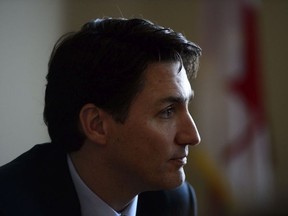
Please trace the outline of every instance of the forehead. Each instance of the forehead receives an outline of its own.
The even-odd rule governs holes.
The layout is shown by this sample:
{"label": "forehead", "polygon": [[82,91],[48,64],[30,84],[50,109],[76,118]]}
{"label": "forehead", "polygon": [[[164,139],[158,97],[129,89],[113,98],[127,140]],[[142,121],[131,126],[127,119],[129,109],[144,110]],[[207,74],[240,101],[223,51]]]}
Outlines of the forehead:
{"label": "forehead", "polygon": [[152,99],[156,97],[182,97],[186,99],[191,97],[193,93],[187,76],[185,68],[178,62],[163,62],[157,63],[150,64],[147,68],[145,72],[145,76],[144,80],[145,80],[143,89],[139,96],[147,95]]}
{"label": "forehead", "polygon": [[182,66],[180,62],[162,62],[158,63],[149,64],[145,72],[145,81],[148,82],[148,86],[150,84],[158,84],[158,85],[167,83],[172,82],[170,84],[175,83],[173,82],[180,83],[188,81],[189,83],[187,76],[186,71],[183,65]]}

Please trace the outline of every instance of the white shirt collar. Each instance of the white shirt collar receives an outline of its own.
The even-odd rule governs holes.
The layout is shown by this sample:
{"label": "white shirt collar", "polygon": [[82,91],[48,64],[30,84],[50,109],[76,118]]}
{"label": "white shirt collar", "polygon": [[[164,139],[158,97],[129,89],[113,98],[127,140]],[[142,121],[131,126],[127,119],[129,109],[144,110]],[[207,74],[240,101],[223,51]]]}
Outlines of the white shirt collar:
{"label": "white shirt collar", "polygon": [[71,176],[78,196],[80,202],[81,210],[81,215],[84,216],[136,216],[137,204],[138,200],[138,196],[136,196],[126,208],[120,213],[117,212],[113,209],[93,192],[82,180],[78,174],[73,164],[69,155],[68,154],[67,159],[67,160]]}

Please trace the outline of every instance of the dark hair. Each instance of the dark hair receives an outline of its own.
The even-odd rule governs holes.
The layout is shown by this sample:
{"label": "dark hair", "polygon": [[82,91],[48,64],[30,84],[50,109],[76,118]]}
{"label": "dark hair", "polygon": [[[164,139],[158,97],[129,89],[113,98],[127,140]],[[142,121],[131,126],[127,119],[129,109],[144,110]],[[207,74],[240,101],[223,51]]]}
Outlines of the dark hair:
{"label": "dark hair", "polygon": [[44,121],[48,127],[48,131],[52,142],[61,145],[68,151],[78,150],[81,146],[85,138],[79,129],[79,113],[84,104],[92,103],[110,113],[116,121],[123,123],[127,117],[130,105],[136,94],[140,92],[144,84],[143,74],[148,64],[161,61],[179,61],[183,63],[188,75],[195,76],[198,68],[198,58],[201,54],[201,49],[196,45],[188,40],[181,34],[154,24],[149,21],[141,19],[128,19],[120,18],[118,19],[106,18],[92,21],[85,24],[80,31],[64,35],[56,44],[50,58],[47,79],[47,83],[45,95]]}

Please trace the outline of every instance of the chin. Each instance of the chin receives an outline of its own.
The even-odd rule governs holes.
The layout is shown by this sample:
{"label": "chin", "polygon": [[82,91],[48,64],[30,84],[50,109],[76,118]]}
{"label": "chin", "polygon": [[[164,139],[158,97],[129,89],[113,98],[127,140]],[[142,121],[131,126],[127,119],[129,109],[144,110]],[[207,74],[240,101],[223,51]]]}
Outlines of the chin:
{"label": "chin", "polygon": [[171,180],[167,185],[168,186],[164,189],[173,189],[181,185],[185,180],[185,175],[184,173],[179,176],[179,177],[172,179]]}
{"label": "chin", "polygon": [[184,171],[180,171],[177,173],[172,174],[174,175],[169,175],[165,177],[159,182],[159,185],[157,185],[155,190],[168,190],[173,189],[181,185],[185,180],[185,175]]}

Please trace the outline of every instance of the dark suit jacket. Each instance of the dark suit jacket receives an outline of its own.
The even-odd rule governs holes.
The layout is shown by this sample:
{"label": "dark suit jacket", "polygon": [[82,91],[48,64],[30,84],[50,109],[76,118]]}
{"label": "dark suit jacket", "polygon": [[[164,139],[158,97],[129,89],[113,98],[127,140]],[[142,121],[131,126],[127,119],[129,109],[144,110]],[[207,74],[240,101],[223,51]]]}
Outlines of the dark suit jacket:
{"label": "dark suit jacket", "polygon": [[[72,216],[80,216],[80,205],[78,199],[69,171],[65,152],[60,150],[55,144],[47,144],[37,145],[13,161],[5,165],[0,168],[0,216],[63,216],[67,215]],[[146,192],[139,194],[137,212],[137,216],[196,216],[196,211],[195,196],[192,188],[189,184],[185,183],[183,185],[173,190],[165,191]]]}

